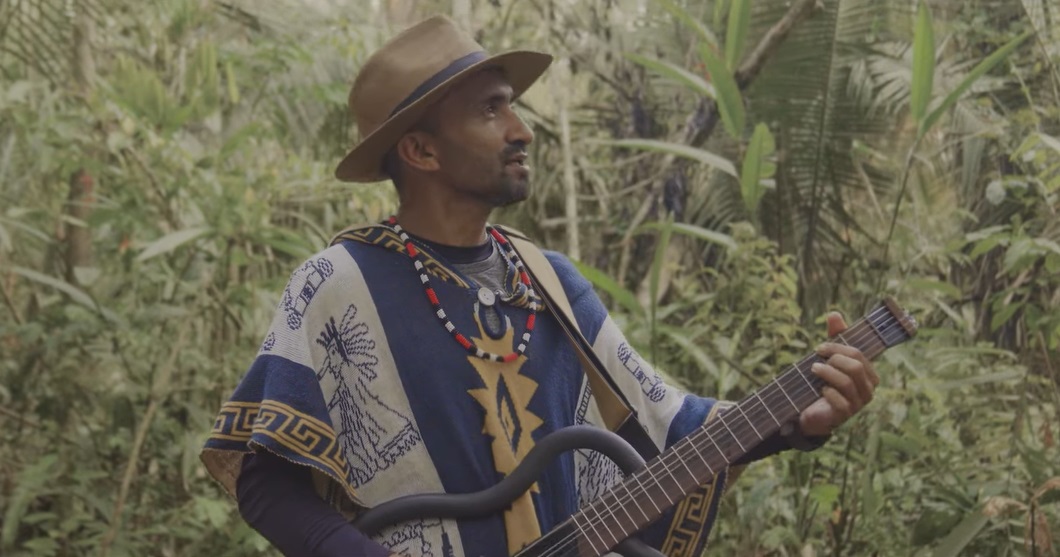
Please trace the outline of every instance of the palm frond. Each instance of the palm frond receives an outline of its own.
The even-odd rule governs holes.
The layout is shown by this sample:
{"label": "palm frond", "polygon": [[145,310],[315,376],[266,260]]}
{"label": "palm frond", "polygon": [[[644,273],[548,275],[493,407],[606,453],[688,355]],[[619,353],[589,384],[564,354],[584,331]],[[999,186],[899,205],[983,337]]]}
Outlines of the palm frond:
{"label": "palm frond", "polygon": [[22,0],[0,3],[0,67],[13,78],[22,78],[38,75],[54,83],[63,83],[73,75],[77,36],[75,30],[78,25],[99,24],[105,11],[104,0],[82,0],[75,2],[56,0]]}
{"label": "palm frond", "polygon": [[[851,84],[869,72],[861,57],[872,47],[895,7],[870,0],[839,0],[828,3],[793,32],[783,50],[769,63],[748,94],[754,119],[769,123],[777,135],[779,155],[776,188],[763,202],[762,225],[768,235],[777,241],[785,252],[795,254],[799,272],[801,304],[807,316],[816,315],[832,298],[835,279],[852,251],[854,236],[865,236],[853,212],[867,184],[875,193],[884,191],[886,171],[854,159],[853,141],[874,136],[888,128],[884,117],[894,112],[873,104],[879,91]],[[757,13],[756,23],[762,30],[784,10],[784,2],[769,2]]]}
{"label": "palm frond", "polygon": [[[272,2],[253,2],[246,0],[230,0],[218,3],[219,13],[246,32],[251,43],[270,43],[278,56],[248,57],[239,62],[260,67],[260,73],[267,78],[260,83],[261,109],[294,148],[310,151],[322,156],[340,156],[355,140],[352,120],[347,112],[346,99],[351,81],[364,57],[383,41],[392,31],[379,26],[376,22],[347,18],[339,7],[326,3],[318,3],[311,6],[288,0]],[[344,43],[358,46],[351,51],[334,47]]]}

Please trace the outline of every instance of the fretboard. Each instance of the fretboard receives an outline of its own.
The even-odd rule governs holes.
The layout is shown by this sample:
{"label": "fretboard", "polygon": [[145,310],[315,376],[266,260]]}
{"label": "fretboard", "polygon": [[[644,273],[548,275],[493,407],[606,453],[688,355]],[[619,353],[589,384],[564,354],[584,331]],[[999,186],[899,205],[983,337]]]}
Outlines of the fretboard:
{"label": "fretboard", "polygon": [[[669,508],[745,455],[763,441],[778,433],[782,426],[797,419],[800,413],[820,397],[824,381],[811,371],[811,365],[822,360],[815,352],[783,371],[778,377],[675,444],[595,501],[574,514],[565,524],[572,528],[579,539],[577,545],[595,555],[602,555],[618,543],[657,519]],[[858,348],[870,359],[874,359],[886,349],[909,339],[915,334],[915,322],[888,298],[867,315],[832,340]]]}

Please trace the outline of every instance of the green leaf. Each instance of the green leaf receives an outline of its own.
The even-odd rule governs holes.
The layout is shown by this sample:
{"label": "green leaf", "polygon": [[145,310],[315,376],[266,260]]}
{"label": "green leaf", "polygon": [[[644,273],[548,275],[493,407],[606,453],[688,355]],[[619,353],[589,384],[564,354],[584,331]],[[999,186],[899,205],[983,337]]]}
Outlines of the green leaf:
{"label": "green leaf", "polygon": [[228,100],[233,105],[239,104],[240,98],[239,88],[236,82],[231,60],[226,60],[224,64],[225,80],[227,88]]}
{"label": "green leaf", "polygon": [[27,234],[45,243],[50,243],[54,241],[48,234],[36,228],[17,220],[20,215],[11,215],[9,210],[10,219],[0,215],[0,223],[6,224]]}
{"label": "green leaf", "polygon": [[711,98],[715,98],[715,91],[713,86],[700,76],[692,72],[668,62],[654,59],[630,53],[626,57],[636,63],[685,85],[689,87],[699,94]]}
{"label": "green leaf", "polygon": [[[690,224],[684,223],[673,223],[669,225],[672,231],[720,245],[730,249],[736,249],[737,245],[734,239],[729,235]],[[651,230],[659,230],[665,225],[658,222],[653,222],[640,225],[634,232],[635,234]]]}
{"label": "green leaf", "polygon": [[648,139],[620,139],[618,140],[603,140],[598,143],[620,147],[661,152],[694,160],[715,168],[738,179],[734,163],[725,158],[705,150],[677,143]]}
{"label": "green leaf", "polygon": [[832,484],[822,484],[811,487],[810,494],[810,498],[816,502],[821,509],[829,509],[838,499],[840,494],[840,490],[839,486]]}
{"label": "green leaf", "polygon": [[995,332],[999,327],[1011,319],[1022,306],[1023,302],[1011,302],[1005,305],[991,317],[990,332]]}
{"label": "green leaf", "polygon": [[1016,273],[1021,271],[1036,260],[1036,256],[1040,254],[1033,240],[1026,238],[1021,238],[1012,242],[1008,249],[1005,253],[1003,261],[1003,269],[1008,273]]}
{"label": "green leaf", "polygon": [[949,533],[936,547],[932,557],[958,557],[966,546],[970,543],[989,521],[989,517],[984,514],[981,509],[977,509],[968,515],[955,527]]}
{"label": "green leaf", "polygon": [[213,529],[220,530],[227,524],[231,516],[230,509],[230,505],[228,501],[199,496],[194,498],[194,505],[196,513],[206,521]]}
{"label": "green leaf", "polygon": [[715,28],[720,28],[722,24],[722,19],[728,6],[728,0],[716,0],[714,3],[714,10],[712,23]]}
{"label": "green leaf", "polygon": [[703,349],[700,344],[696,342],[688,336],[689,330],[684,327],[676,327],[660,324],[658,327],[659,332],[665,335],[672,341],[680,347],[684,355],[689,356],[698,364],[700,370],[705,372],[716,379],[718,374],[718,369],[717,365]]}
{"label": "green leaf", "polygon": [[701,43],[700,48],[701,55],[707,68],[716,91],[716,100],[723,123],[728,133],[735,138],[741,138],[744,128],[745,114],[742,96],[740,91],[731,72],[722,61],[718,59],[713,50],[707,45]]}
{"label": "green leaf", "polygon": [[884,431],[880,435],[881,444],[889,450],[894,450],[902,452],[909,456],[915,456],[919,455],[923,448],[914,438]]}
{"label": "green leaf", "polygon": [[1042,237],[1044,238],[1036,238],[1033,240],[1033,244],[1038,247],[1045,251],[1048,251],[1060,255],[1060,244],[1052,240]]}
{"label": "green leaf", "polygon": [[733,0],[730,9],[726,34],[725,55],[727,67],[731,70],[735,70],[740,61],[750,26],[751,12],[751,0]]}
{"label": "green leaf", "polygon": [[96,311],[98,307],[95,302],[87,293],[73,285],[63,280],[29,269],[17,266],[12,266],[11,271],[33,281],[53,288],[62,292],[70,297],[70,299],[77,303]]}
{"label": "green leaf", "polygon": [[705,42],[717,49],[718,41],[715,35],[701,22],[690,14],[683,8],[675,3],[671,0],[657,0],[658,3],[669,13],[683,24],[691,29]]}
{"label": "green leaf", "polygon": [[906,286],[915,290],[928,292],[929,291],[935,291],[951,299],[958,300],[962,297],[963,293],[961,289],[951,283],[931,278],[911,278],[906,281]]}
{"label": "green leaf", "polygon": [[[658,297],[659,284],[662,268],[666,263],[666,255],[672,233],[673,216],[672,213],[667,215],[667,219],[661,223],[660,229],[661,233],[655,249],[652,265],[650,269],[649,283],[650,307],[650,324],[652,331],[652,345],[654,349],[654,343]],[[653,352],[653,361],[656,355]]]}
{"label": "green leaf", "polygon": [[587,279],[596,287],[602,290],[609,295],[620,305],[634,315],[643,316],[645,312],[632,292],[626,289],[605,273],[589,265],[576,261],[572,262],[582,275]]}
{"label": "green leaf", "polygon": [[954,389],[960,389],[972,386],[989,384],[994,383],[1009,383],[1011,384],[1024,378],[1025,373],[1017,369],[1011,370],[988,373],[941,382],[937,383],[936,388],[940,391],[946,391]]}
{"label": "green leaf", "polygon": [[913,54],[913,68],[910,98],[911,113],[915,121],[922,124],[932,95],[935,66],[935,47],[931,16],[926,1],[922,0],[919,6],[914,33]]}
{"label": "green leaf", "polygon": [[74,277],[77,283],[81,285],[90,286],[102,275],[102,270],[97,267],[90,267],[78,266],[73,268]]}
{"label": "green leaf", "polygon": [[141,262],[161,254],[169,252],[186,243],[197,238],[210,231],[211,227],[192,227],[167,234],[148,245],[139,255],[136,259]]}
{"label": "green leaf", "polygon": [[971,86],[977,80],[992,69],[1007,57],[1025,41],[1033,35],[1033,31],[1027,31],[1001,47],[977,65],[946,97],[926,118],[920,125],[919,135],[922,135],[928,131],[946,111],[948,111]]}
{"label": "green leaf", "polygon": [[741,175],[741,192],[745,205],[749,214],[756,215],[758,205],[765,191],[762,180],[771,176],[776,169],[766,161],[775,152],[775,142],[767,126],[760,122],[756,127],[744,157]]}
{"label": "green leaf", "polygon": [[1038,133],[1037,136],[1040,142],[1051,148],[1053,150],[1058,154],[1060,154],[1060,139],[1047,135],[1043,133]]}
{"label": "green leaf", "polygon": [[18,475],[17,480],[14,484],[14,491],[6,505],[6,510],[3,517],[3,526],[0,532],[0,548],[8,549],[13,547],[24,515],[30,504],[37,496],[42,495],[50,481],[54,478],[58,455],[54,454],[46,454],[35,463],[23,469]]}

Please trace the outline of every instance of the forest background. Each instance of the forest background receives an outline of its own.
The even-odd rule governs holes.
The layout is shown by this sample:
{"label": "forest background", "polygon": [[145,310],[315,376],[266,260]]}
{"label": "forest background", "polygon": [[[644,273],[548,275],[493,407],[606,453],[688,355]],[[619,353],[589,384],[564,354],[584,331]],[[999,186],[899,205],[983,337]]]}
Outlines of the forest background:
{"label": "forest background", "polygon": [[788,453],[754,465],[726,497],[708,554],[768,556],[1056,556],[1060,542],[1060,218],[1060,3],[1038,0],[494,0],[230,1],[4,0],[0,10],[0,555],[266,555],[269,545],[240,520],[233,504],[207,476],[196,456],[217,411],[255,355],[289,273],[345,224],[381,220],[396,208],[391,186],[353,187],[333,180],[333,166],[357,137],[345,104],[349,83],[368,53],[398,30],[430,13],[449,13],[491,51],[529,47],[555,53],[558,62],[518,107],[535,129],[533,198],[495,216],[574,258],[596,285],[632,342],[675,382],[696,392],[738,400],[823,340],[823,314],[836,308],[856,318],[884,294],[894,295],[921,324],[917,340],[888,352],[877,365],[883,380],[875,401],[815,454]]}

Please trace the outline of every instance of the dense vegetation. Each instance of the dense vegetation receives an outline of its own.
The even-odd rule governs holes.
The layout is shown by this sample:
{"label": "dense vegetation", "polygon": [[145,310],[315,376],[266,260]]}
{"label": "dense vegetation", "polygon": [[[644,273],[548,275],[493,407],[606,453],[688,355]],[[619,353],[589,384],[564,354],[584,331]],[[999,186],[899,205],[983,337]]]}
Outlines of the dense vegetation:
{"label": "dense vegetation", "polygon": [[823,313],[834,308],[856,317],[884,293],[896,296],[920,321],[919,340],[890,352],[877,364],[884,381],[873,404],[815,454],[785,454],[753,466],[727,496],[709,555],[1057,556],[1060,525],[1060,117],[1060,4],[1046,0],[931,0],[925,3],[866,0],[497,0],[492,2],[381,0],[340,7],[324,2],[38,0],[0,4],[0,555],[259,555],[270,551],[206,475],[196,456],[217,411],[254,355],[288,273],[346,223],[380,220],[395,207],[390,186],[353,187],[333,181],[331,169],[356,136],[344,107],[348,85],[364,56],[394,32],[427,13],[450,12],[491,50],[530,47],[557,53],[557,64],[520,104],[536,132],[534,198],[496,217],[573,256],[598,286],[633,342],[675,381],[698,392],[737,400],[823,339]]}

